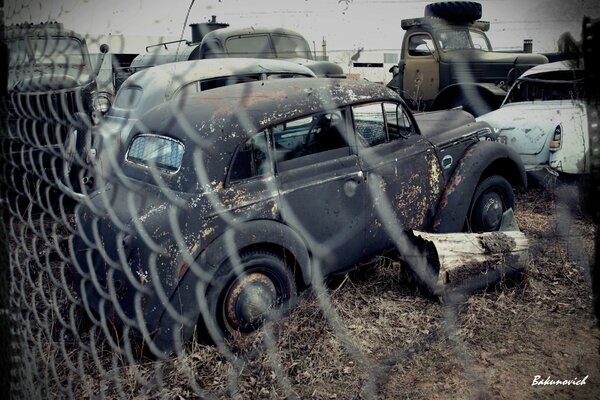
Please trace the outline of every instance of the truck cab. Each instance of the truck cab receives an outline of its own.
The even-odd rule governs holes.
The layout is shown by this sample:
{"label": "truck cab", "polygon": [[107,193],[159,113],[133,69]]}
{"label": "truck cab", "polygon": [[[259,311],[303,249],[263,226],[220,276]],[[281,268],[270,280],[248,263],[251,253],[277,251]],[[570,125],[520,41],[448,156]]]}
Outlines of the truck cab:
{"label": "truck cab", "polygon": [[461,106],[467,111],[477,116],[499,107],[506,94],[508,84],[529,68],[549,61],[542,54],[495,52],[485,32],[489,30],[489,22],[477,20],[481,17],[481,4],[473,2],[442,2],[429,4],[426,8],[424,17],[401,20],[401,26],[406,32],[404,36],[399,64],[391,69],[393,77],[387,86],[397,91],[415,110],[437,110]]}

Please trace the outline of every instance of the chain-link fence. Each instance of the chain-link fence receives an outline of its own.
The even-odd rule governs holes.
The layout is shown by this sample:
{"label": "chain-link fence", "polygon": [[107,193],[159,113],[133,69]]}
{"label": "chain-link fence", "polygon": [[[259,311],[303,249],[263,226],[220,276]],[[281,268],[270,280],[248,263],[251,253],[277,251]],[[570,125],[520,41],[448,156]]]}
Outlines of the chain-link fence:
{"label": "chain-link fence", "polygon": [[[213,76],[209,88],[187,68],[175,73],[171,67],[138,72],[122,88],[106,116],[92,115],[93,86],[87,75],[83,49],[53,36],[38,48],[40,63],[25,63],[20,52],[12,53],[8,79],[21,87],[8,93],[8,116],[2,132],[2,206],[5,236],[8,243],[7,267],[2,272],[2,301],[3,342],[10,356],[10,395],[16,398],[471,398],[545,397],[594,398],[598,393],[598,338],[591,311],[590,262],[594,253],[595,227],[580,208],[578,184],[516,191],[516,221],[529,241],[530,258],[525,268],[510,254],[516,237],[500,236],[502,243],[488,243],[487,254],[500,248],[501,257],[476,264],[478,269],[447,284],[440,277],[441,261],[408,228],[426,229],[447,221],[435,213],[439,202],[451,202],[460,229],[482,222],[471,218],[476,188],[458,194],[462,201],[453,200],[430,143],[420,142],[409,110],[385,107],[395,98],[382,87],[362,82],[339,82],[309,78],[273,79],[302,74],[289,66],[270,77],[262,71],[253,82],[240,83],[238,78]],[[486,181],[474,164],[461,175],[462,180]],[[531,385],[548,377],[582,385]],[[318,140],[318,136],[339,134],[345,140],[335,143]],[[394,145],[393,134],[403,145],[386,154],[378,145]],[[516,267],[520,279],[498,279]],[[402,153],[421,145],[417,159]],[[44,62],[58,53],[60,57],[44,70]],[[384,126],[387,137],[377,137],[375,128]],[[81,65],[64,54],[83,55]],[[378,167],[382,160],[393,160],[389,167]]]}

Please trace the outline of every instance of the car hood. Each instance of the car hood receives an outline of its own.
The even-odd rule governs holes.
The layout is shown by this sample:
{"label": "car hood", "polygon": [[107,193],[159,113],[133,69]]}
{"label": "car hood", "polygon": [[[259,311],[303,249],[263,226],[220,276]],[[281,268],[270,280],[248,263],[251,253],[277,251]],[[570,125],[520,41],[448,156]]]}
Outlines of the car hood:
{"label": "car hood", "polygon": [[[473,116],[461,109],[453,109],[431,112],[420,113],[414,115],[422,134],[436,147],[440,147],[459,138],[463,138],[473,133],[478,133],[488,125],[484,124],[477,124]],[[486,131],[488,135],[491,132]]]}

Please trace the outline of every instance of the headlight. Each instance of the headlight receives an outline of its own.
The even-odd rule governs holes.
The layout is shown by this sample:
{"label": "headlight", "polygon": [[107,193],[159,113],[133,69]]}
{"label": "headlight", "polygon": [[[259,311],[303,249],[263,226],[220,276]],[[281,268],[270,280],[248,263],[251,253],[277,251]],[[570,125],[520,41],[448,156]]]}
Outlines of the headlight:
{"label": "headlight", "polygon": [[111,105],[110,94],[105,92],[101,92],[95,97],[94,106],[94,111],[104,114],[109,110]]}

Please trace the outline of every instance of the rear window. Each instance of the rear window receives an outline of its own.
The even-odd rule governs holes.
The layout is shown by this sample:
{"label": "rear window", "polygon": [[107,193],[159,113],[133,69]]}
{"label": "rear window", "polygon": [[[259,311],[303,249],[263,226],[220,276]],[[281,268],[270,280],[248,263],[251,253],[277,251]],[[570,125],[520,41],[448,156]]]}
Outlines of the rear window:
{"label": "rear window", "polygon": [[225,86],[247,82],[257,81],[261,78],[260,74],[254,74],[250,75],[240,75],[207,79],[199,81],[195,81],[188,84],[179,89],[175,96],[186,96],[195,94],[200,92]]}
{"label": "rear window", "polygon": [[276,58],[271,47],[269,37],[268,35],[245,35],[243,36],[231,37],[226,40],[225,46],[230,57]]}
{"label": "rear window", "polygon": [[157,168],[170,173],[176,173],[181,167],[184,150],[184,144],[174,139],[164,136],[144,134],[136,136],[132,141],[126,155],[126,160],[131,163],[136,164],[140,166]]}

